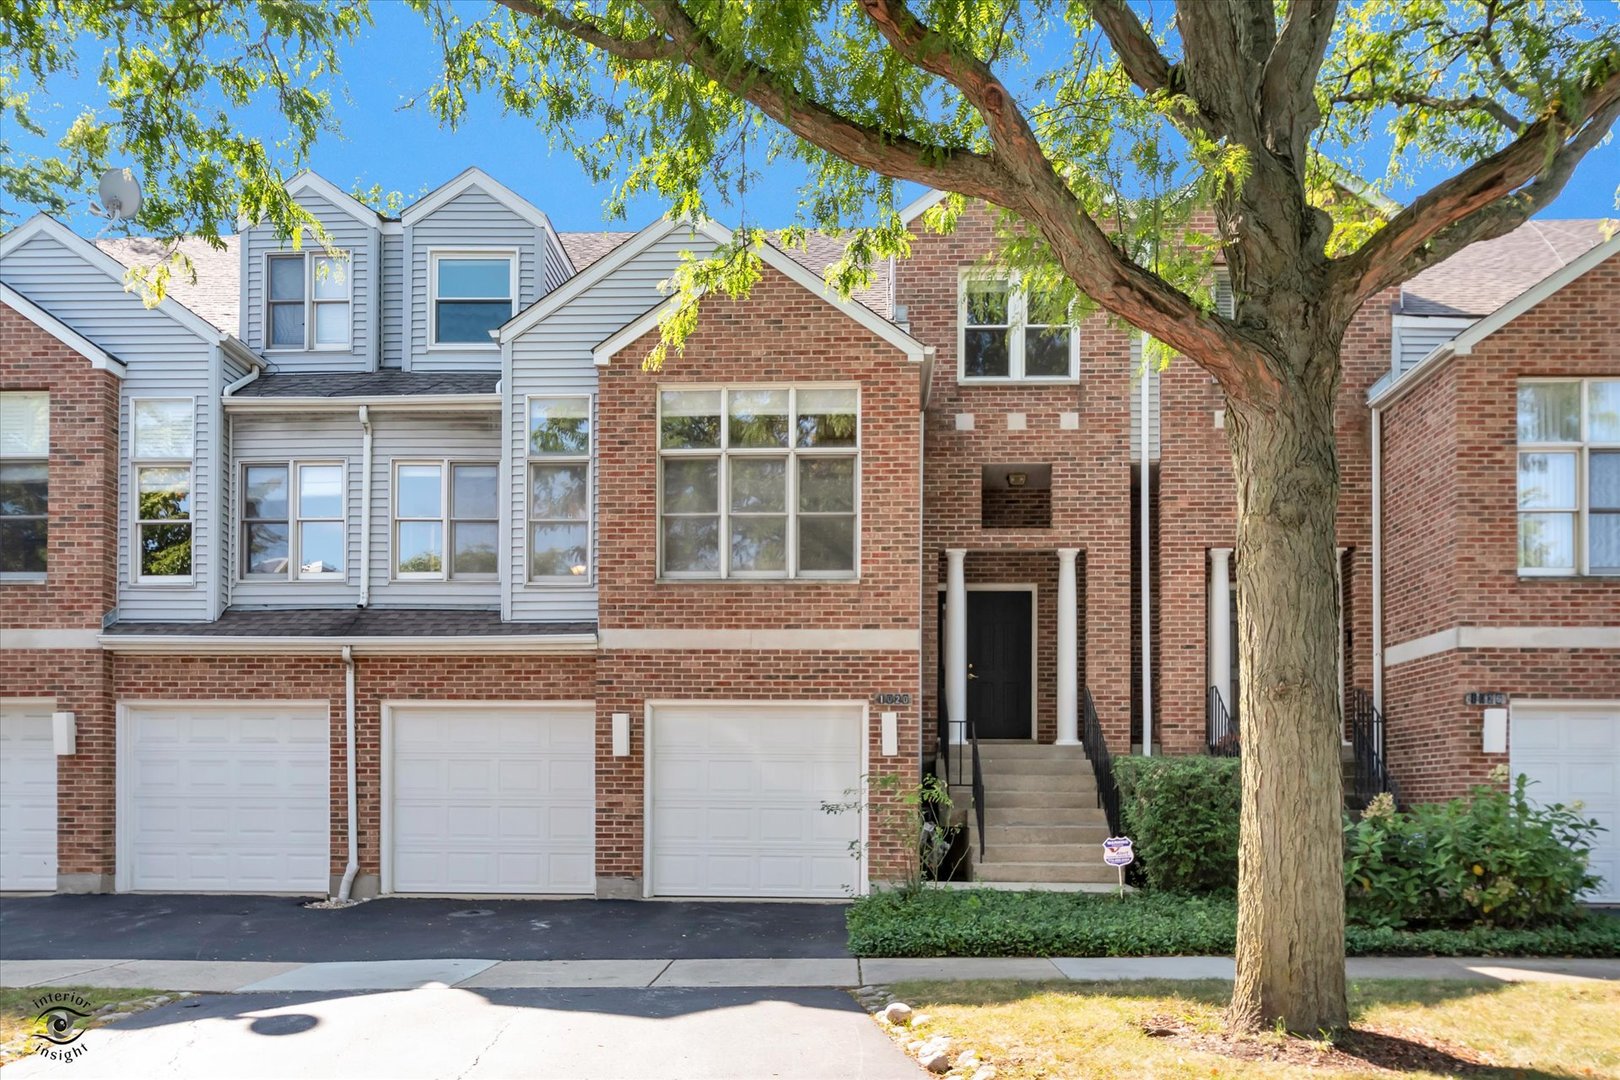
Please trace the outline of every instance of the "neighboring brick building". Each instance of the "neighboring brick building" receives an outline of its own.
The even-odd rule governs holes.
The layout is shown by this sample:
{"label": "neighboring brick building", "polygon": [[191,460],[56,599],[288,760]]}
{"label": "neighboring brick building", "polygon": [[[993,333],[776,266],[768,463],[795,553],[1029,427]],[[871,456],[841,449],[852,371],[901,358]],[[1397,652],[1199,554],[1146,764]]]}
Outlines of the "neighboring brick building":
{"label": "neighboring brick building", "polygon": [[[335,235],[344,257],[286,251],[266,227],[194,254],[205,277],[151,310],[123,289],[121,260],[153,256],[138,240],[94,246],[41,217],[0,239],[0,451],[0,621],[8,672],[0,698],[0,889],[837,897],[906,871],[899,797],[928,769],[945,771],[960,811],[971,797],[969,740],[979,742],[986,820],[969,819],[976,876],[992,881],[1084,880],[1106,827],[1081,741],[1113,751],[1206,752],[1209,699],[1238,706],[1231,619],[1232,480],[1218,388],[1187,360],[1142,380],[1138,337],[1101,315],[1071,325],[984,261],[996,243],[989,213],[970,209],[950,237],[919,231],[911,254],[850,302],[827,295],[818,275],[839,249],[823,236],[792,253],[766,248],[764,276],[747,299],[705,298],[695,333],[655,371],[643,367],[668,303],[658,289],[686,252],[712,250],[726,232],[661,220],[634,234],[557,234],[540,210],[471,169],[387,220],[308,173],[288,188]],[[1619,457],[1620,393],[1614,248],[1589,223],[1547,222],[1464,254],[1366,306],[1349,333],[1339,414],[1345,695],[1388,716],[1371,729],[1407,799],[1454,796],[1503,761],[1607,815],[1601,766],[1620,760],[1620,493]],[[1467,704],[1469,691],[1508,696],[1512,730]],[[1515,410],[1546,426],[1518,439]]]}

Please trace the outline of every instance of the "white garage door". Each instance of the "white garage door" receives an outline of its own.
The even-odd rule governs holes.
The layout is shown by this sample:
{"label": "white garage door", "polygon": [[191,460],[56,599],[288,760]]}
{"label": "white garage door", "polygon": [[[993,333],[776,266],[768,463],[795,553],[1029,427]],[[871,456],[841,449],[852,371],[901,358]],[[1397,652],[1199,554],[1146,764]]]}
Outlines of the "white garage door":
{"label": "white garage door", "polygon": [[1604,879],[1597,891],[1584,898],[1593,902],[1620,903],[1620,701],[1564,706],[1514,703],[1512,710],[1510,764],[1513,775],[1525,774],[1532,782],[1527,795],[1540,802],[1583,803],[1582,816],[1595,819],[1607,831],[1598,833],[1591,860],[1591,871]]}
{"label": "white garage door", "polygon": [[649,892],[667,896],[843,897],[861,880],[861,865],[849,846],[860,837],[860,814],[850,811],[834,815],[823,811],[823,804],[855,801],[864,766],[864,708],[859,706],[761,703],[747,706],[685,705],[657,707],[651,722],[649,771],[651,785]]}
{"label": "white garage door", "polygon": [[392,750],[391,887],[392,892],[443,893],[594,894],[595,888],[594,845],[594,714],[592,709],[482,703],[463,707],[397,706],[390,709]]}
{"label": "white garage door", "polygon": [[55,890],[57,886],[57,767],[52,734],[51,706],[44,704],[0,703],[0,890]]}
{"label": "white garage door", "polygon": [[161,891],[326,893],[330,887],[330,812],[329,721],[325,704],[268,704],[181,706],[127,705],[121,738],[118,888]]}

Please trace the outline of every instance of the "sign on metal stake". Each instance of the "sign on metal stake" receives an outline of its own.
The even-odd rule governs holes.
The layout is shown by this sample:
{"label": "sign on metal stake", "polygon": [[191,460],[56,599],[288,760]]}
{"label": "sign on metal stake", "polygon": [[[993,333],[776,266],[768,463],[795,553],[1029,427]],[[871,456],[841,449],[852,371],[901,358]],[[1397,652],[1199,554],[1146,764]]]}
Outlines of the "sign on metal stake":
{"label": "sign on metal stake", "polygon": [[1109,837],[1103,841],[1103,857],[1106,864],[1114,867],[1118,870],[1119,896],[1123,898],[1124,879],[1124,868],[1134,862],[1133,841],[1128,837]]}

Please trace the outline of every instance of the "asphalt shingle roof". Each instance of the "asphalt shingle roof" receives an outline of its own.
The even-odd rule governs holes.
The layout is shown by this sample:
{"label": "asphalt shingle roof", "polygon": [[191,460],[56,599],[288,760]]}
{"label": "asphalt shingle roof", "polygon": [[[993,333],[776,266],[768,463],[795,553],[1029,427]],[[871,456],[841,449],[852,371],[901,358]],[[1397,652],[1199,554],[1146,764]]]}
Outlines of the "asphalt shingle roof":
{"label": "asphalt shingle roof", "polygon": [[104,631],[113,636],[156,635],[166,636],[273,637],[370,637],[568,635],[595,633],[594,622],[503,622],[496,610],[438,609],[297,609],[251,610],[230,607],[214,622],[117,622]]}
{"label": "asphalt shingle roof", "polygon": [[[238,335],[240,258],[238,236],[224,236],[224,250],[217,250],[201,238],[189,237],[179,241],[178,250],[191,259],[196,278],[194,283],[182,269],[175,268],[166,288],[169,296],[220,330],[233,335]],[[148,237],[121,237],[97,239],[96,246],[125,266],[153,266],[171,253],[161,241]]]}
{"label": "asphalt shingle roof", "polygon": [[1425,316],[1483,316],[1493,312],[1605,240],[1603,219],[1547,219],[1532,221],[1497,239],[1478,242],[1413,277],[1404,287],[1401,314]]}
{"label": "asphalt shingle roof", "polygon": [[495,393],[500,377],[500,372],[430,372],[382,370],[366,372],[323,372],[271,373],[245,385],[232,396],[243,398],[387,396],[486,394]]}

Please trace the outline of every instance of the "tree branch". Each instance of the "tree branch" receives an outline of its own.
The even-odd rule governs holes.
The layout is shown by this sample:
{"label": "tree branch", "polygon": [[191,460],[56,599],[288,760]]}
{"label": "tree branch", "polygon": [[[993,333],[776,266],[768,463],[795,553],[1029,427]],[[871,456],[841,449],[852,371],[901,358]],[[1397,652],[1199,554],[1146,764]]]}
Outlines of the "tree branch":
{"label": "tree branch", "polygon": [[1368,103],[1388,103],[1402,106],[1431,108],[1439,111],[1456,113],[1478,111],[1486,113],[1510,134],[1517,135],[1525,129],[1526,123],[1493,98],[1477,94],[1462,98],[1450,98],[1401,90],[1348,91],[1334,96],[1329,100],[1335,104]]}
{"label": "tree branch", "polygon": [[[1262,70],[1260,106],[1274,143],[1285,143],[1291,160],[1302,157],[1306,140],[1320,119],[1315,97],[1315,87],[1337,17],[1338,0],[1292,0],[1287,9],[1282,28]],[[1273,152],[1282,150],[1284,146],[1274,145]]]}
{"label": "tree branch", "polygon": [[1082,0],[1083,4],[1107,37],[1128,76],[1146,94],[1177,91],[1180,75],[1176,67],[1169,62],[1126,0]]}
{"label": "tree branch", "polygon": [[[1517,227],[1559,194],[1580,161],[1601,142],[1620,116],[1620,70],[1615,70],[1583,98],[1581,112],[1573,122],[1551,115],[1527,126],[1512,144],[1433,188],[1406,207],[1356,252],[1334,261],[1329,291],[1341,311],[1351,311],[1372,295],[1457,252],[1470,243],[1499,236]],[[1549,140],[1558,147],[1549,154]]]}

